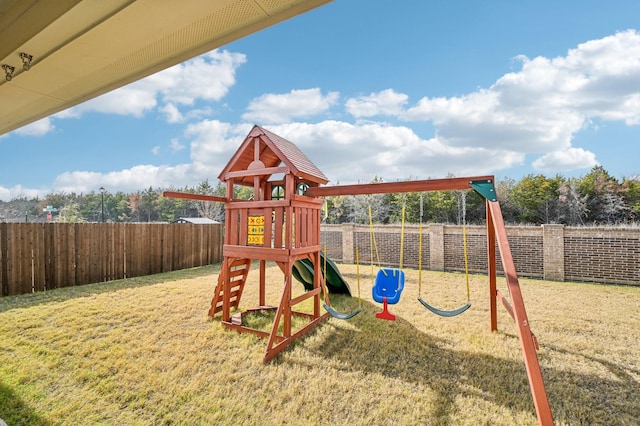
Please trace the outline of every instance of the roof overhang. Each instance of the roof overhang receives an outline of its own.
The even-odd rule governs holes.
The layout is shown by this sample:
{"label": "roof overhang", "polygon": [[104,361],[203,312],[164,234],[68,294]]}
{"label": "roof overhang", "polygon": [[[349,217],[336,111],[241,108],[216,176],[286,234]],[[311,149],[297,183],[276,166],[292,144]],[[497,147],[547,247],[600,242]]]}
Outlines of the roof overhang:
{"label": "roof overhang", "polygon": [[0,135],[120,87],[324,4],[332,0],[41,0],[0,0]]}

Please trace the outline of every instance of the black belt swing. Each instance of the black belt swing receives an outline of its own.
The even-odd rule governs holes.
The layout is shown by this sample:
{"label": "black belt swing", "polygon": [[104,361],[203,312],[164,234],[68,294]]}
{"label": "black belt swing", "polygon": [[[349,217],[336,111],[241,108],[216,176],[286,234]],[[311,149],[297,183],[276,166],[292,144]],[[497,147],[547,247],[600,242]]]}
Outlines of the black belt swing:
{"label": "black belt swing", "polygon": [[[323,258],[323,271],[322,269],[323,276],[321,282],[322,290],[324,293],[324,298],[323,307],[332,317],[343,320],[351,319],[363,311],[362,306],[362,301],[360,291],[360,274],[358,254],[358,250],[356,246],[356,261],[357,275],[358,297],[358,307],[355,311],[347,313],[341,313],[335,310],[330,304],[328,287],[326,282],[327,272],[327,263],[326,246],[325,246],[321,257]],[[325,220],[328,215],[327,203],[325,202],[323,209],[325,209]]]}
{"label": "black belt swing", "polygon": [[362,312],[362,300],[360,294],[360,272],[359,268],[358,251],[356,247],[356,262],[357,274],[358,296],[358,300],[359,306],[355,311],[348,313],[341,313],[332,308],[329,301],[328,290],[326,282],[327,267],[326,246],[324,249],[323,262],[324,260],[323,271],[322,286],[325,297],[325,301],[323,304],[324,309],[333,317],[338,319],[345,320],[351,319],[357,315]]}
{"label": "black belt swing", "polygon": [[418,257],[419,261],[419,271],[418,286],[419,290],[418,301],[428,310],[437,315],[444,317],[453,317],[463,313],[471,307],[469,278],[468,255],[467,244],[466,221],[466,193],[462,193],[463,217],[463,247],[465,271],[467,298],[467,303],[459,308],[451,310],[445,310],[434,307],[427,302],[421,297],[422,277],[422,247],[423,233],[422,218],[423,214],[422,193],[420,197],[420,217],[419,240],[419,253]]}

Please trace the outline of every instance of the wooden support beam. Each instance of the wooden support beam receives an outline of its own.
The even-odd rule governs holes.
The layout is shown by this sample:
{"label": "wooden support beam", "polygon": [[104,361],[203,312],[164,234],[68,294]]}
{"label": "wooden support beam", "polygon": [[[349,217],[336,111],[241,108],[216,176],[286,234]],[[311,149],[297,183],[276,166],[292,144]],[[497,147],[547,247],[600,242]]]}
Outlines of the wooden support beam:
{"label": "wooden support beam", "polygon": [[257,201],[250,200],[235,200],[230,202],[225,206],[227,210],[242,209],[269,209],[288,206],[291,204],[288,200]]}
{"label": "wooden support beam", "polygon": [[488,201],[488,207],[501,256],[504,273],[506,278],[513,309],[513,313],[523,353],[526,370],[538,420],[540,425],[553,425],[553,420],[536,351],[537,342],[531,331],[509,243],[499,203],[495,201]]}
{"label": "wooden support beam", "polygon": [[488,261],[488,270],[490,301],[490,328],[492,332],[497,330],[497,305],[496,301],[497,289],[497,279],[496,256],[496,238],[493,220],[489,205],[489,201],[486,199],[486,213],[487,235]]}
{"label": "wooden support beam", "polygon": [[224,175],[224,180],[231,179],[229,178],[245,177],[249,176],[250,177],[265,175],[270,175],[289,172],[288,167],[263,167],[259,168],[252,168],[248,170],[243,170],[228,172]]}
{"label": "wooden support beam", "polygon": [[222,263],[222,267],[224,270],[224,278],[222,283],[223,287],[222,299],[223,301],[222,308],[222,321],[230,321],[231,317],[230,312],[230,294],[229,296],[230,288],[230,280],[229,273],[231,268],[231,264],[232,260],[226,256]]}
{"label": "wooden support beam", "polygon": [[515,317],[513,309],[510,302],[504,297],[500,291],[496,291],[496,298],[494,298],[494,302],[496,300],[500,300],[503,305],[513,320],[515,321]]}
{"label": "wooden support beam", "polygon": [[288,295],[287,290],[287,282],[285,279],[285,286],[283,290],[280,303],[277,309],[272,327],[267,344],[265,358],[269,352],[278,343],[277,338],[278,334],[277,332],[282,318],[285,313],[287,301],[286,299]]}
{"label": "wooden support beam", "polygon": [[259,267],[260,276],[259,291],[259,306],[264,306],[266,303],[266,260],[260,260]]}
{"label": "wooden support beam", "polygon": [[310,332],[314,328],[322,321],[329,318],[329,314],[327,312],[321,316],[311,321],[306,325],[286,339],[274,339],[274,343],[277,343],[277,345],[273,344],[268,345],[262,362],[266,363],[272,359],[285,349],[292,343],[299,338]]}
{"label": "wooden support beam", "polygon": [[216,202],[220,202],[225,203],[230,200],[224,197],[199,194],[188,193],[172,191],[164,191],[162,196],[169,198],[174,198],[194,200],[203,201]]}
{"label": "wooden support beam", "polygon": [[417,180],[398,182],[360,184],[317,187],[311,187],[307,190],[306,195],[314,197],[348,195],[381,194],[431,191],[460,190],[472,189],[469,182],[480,180],[489,180],[494,181],[494,176],[476,176],[474,177],[466,177],[439,179],[421,180]]}
{"label": "wooden support beam", "polygon": [[316,288],[314,289],[304,293],[303,294],[292,299],[291,300],[291,306],[294,306],[312,297],[314,297],[320,294],[321,289],[320,288]]}

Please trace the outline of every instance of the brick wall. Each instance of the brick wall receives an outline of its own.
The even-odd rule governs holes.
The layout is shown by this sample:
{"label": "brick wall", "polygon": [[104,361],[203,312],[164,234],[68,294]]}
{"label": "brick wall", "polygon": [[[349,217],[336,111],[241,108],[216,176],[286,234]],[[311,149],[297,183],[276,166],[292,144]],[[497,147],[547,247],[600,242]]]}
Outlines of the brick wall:
{"label": "brick wall", "polygon": [[582,232],[578,229],[566,228],[564,233],[565,271],[565,280],[576,280],[638,285],[640,278],[640,229],[625,230],[621,229],[609,229],[601,228],[591,229],[589,233]]}
{"label": "brick wall", "polygon": [[[540,227],[508,226],[507,231],[512,254],[519,276],[561,281],[565,280],[621,284],[640,285],[640,228],[569,228],[562,225],[544,225]],[[424,226],[422,234],[422,269],[450,271],[464,271],[463,227],[458,226],[431,224]],[[360,264],[371,263],[371,249],[369,225],[323,225],[321,229],[321,239],[332,259],[346,263],[355,263],[355,249],[358,248]],[[401,226],[396,225],[375,225],[374,232],[381,266],[399,266],[400,254]],[[486,227],[482,226],[467,226],[466,234],[469,268],[470,272],[487,273]],[[418,264],[419,242],[420,234],[418,226],[408,224],[405,228],[403,260],[404,266],[416,268]],[[500,257],[497,251],[497,270],[502,273]],[[374,262],[377,266],[378,261],[373,250]]]}
{"label": "brick wall", "polygon": [[323,246],[326,246],[327,250],[327,256],[331,259],[341,262],[343,261],[342,256],[343,249],[342,248],[342,243],[343,233],[341,229],[337,228],[336,230],[329,228],[323,230],[321,237]]}

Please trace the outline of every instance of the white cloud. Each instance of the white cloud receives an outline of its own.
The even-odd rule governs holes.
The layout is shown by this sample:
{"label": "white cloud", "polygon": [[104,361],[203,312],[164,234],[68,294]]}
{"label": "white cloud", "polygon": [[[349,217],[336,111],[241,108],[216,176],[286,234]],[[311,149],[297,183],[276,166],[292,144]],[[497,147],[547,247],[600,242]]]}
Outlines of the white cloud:
{"label": "white cloud", "polygon": [[79,118],[85,113],[91,111],[110,114],[127,115],[139,117],[154,109],[159,104],[163,105],[158,109],[166,118],[168,122],[180,122],[184,118],[175,104],[192,106],[197,100],[218,101],[224,97],[235,83],[235,74],[238,67],[246,62],[246,55],[230,52],[223,50],[215,50],[206,54],[164,70],[138,81],[88,101],[84,103],[55,115],[56,118]]}
{"label": "white cloud", "polygon": [[41,136],[50,132],[54,130],[55,128],[50,118],[48,117],[34,122],[18,129],[13,132],[18,135],[27,136]]}
{"label": "white cloud", "polygon": [[302,118],[308,118],[325,112],[339,100],[339,92],[330,92],[324,96],[319,88],[313,88],[302,90],[293,90],[286,94],[266,94],[252,100],[247,109],[248,111],[241,117],[247,121],[252,121],[258,123],[266,123],[275,124],[291,122],[292,120]]}
{"label": "white cloud", "polygon": [[[522,154],[496,150],[492,151],[485,148],[453,147],[442,144],[437,138],[423,139],[408,127],[377,123],[352,124],[338,121],[325,121],[316,124],[294,123],[268,127],[268,129],[293,142],[323,171],[332,182],[348,183],[370,179],[376,176],[382,177],[386,180],[406,179],[409,175],[416,178],[443,177],[450,173],[458,175],[479,175],[489,173],[523,161]],[[486,163],[479,162],[478,158],[486,158]]]}
{"label": "white cloud", "polygon": [[185,147],[186,146],[179,141],[179,140],[174,138],[174,139],[171,140],[169,147],[171,151],[175,153],[176,152],[183,150]]}
{"label": "white cloud", "polygon": [[227,164],[233,154],[237,149],[253,126],[249,124],[234,125],[216,120],[205,120],[198,123],[190,124],[185,131],[185,137],[190,138],[191,158],[194,165],[198,170],[207,171],[210,177],[217,177],[222,168]]}
{"label": "white cloud", "polygon": [[591,168],[599,164],[598,163],[594,153],[585,150],[581,148],[569,148],[562,151],[555,151],[548,153],[537,159],[532,164],[534,168],[542,172],[550,172],[552,173],[560,169],[568,171],[569,170]]}
{"label": "white cloud", "polygon": [[160,146],[157,146],[153,147],[151,151],[153,155],[157,155],[159,154],[161,149]]}
{"label": "white cloud", "polygon": [[52,189],[56,192],[69,192],[86,193],[97,190],[101,186],[112,192],[118,191],[135,192],[149,187],[160,188],[167,188],[173,185],[177,187],[191,185],[204,177],[194,175],[195,170],[192,165],[185,164],[174,166],[139,165],[128,169],[110,172],[105,174],[87,171],[66,172],[56,177]]}
{"label": "white cloud", "polygon": [[408,100],[408,95],[396,92],[392,89],[387,89],[377,93],[372,93],[368,96],[361,96],[357,98],[351,98],[346,101],[346,110],[353,116],[357,118],[364,117],[371,117],[379,115],[397,115],[402,113],[402,109]]}
{"label": "white cloud", "polygon": [[0,200],[7,201],[14,199],[23,197],[29,199],[43,196],[49,192],[47,189],[41,189],[25,188],[21,185],[15,185],[14,187],[8,188],[0,186]]}
{"label": "white cloud", "polygon": [[[205,121],[188,125],[184,136],[191,139],[191,154],[192,162],[173,166],[139,165],[126,169],[105,173],[82,171],[67,172],[57,176],[53,185],[53,191],[76,192],[91,192],[102,186],[111,191],[135,192],[148,187],[160,188],[192,186],[205,179],[215,179],[222,168],[229,160],[252,126],[246,125],[235,126],[217,121]],[[183,149],[184,145],[176,139],[172,139],[169,146],[173,152]]]}
{"label": "white cloud", "polygon": [[557,172],[589,167],[596,163],[594,154],[572,146],[574,135],[591,123],[593,119],[622,121],[629,125],[640,124],[640,33],[630,30],[597,40],[586,42],[569,51],[567,56],[553,59],[538,57],[531,60],[523,56],[518,57],[522,65],[521,70],[504,75],[490,87],[463,96],[447,98],[423,98],[414,106],[400,114],[400,118],[409,121],[430,121],[435,125],[439,142],[450,147],[482,148],[491,151],[512,152],[514,160],[526,154],[548,154],[535,161],[534,167]]}
{"label": "white cloud", "polygon": [[168,123],[179,123],[184,121],[184,117],[178,109],[173,103],[169,103],[158,109],[159,111],[165,115],[165,118]]}
{"label": "white cloud", "polygon": [[149,77],[150,82],[155,82],[161,89],[163,101],[169,103],[173,102],[184,105],[192,105],[198,99],[218,101],[224,97],[235,83],[235,73],[237,68],[246,62],[246,55],[237,53],[233,53],[223,50],[215,50],[208,53]]}

